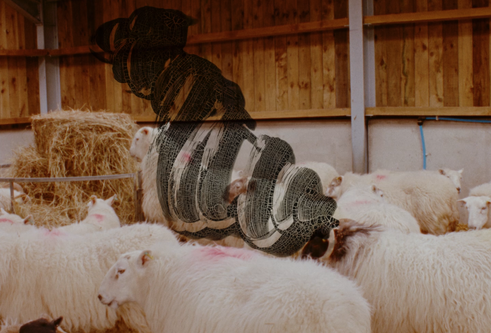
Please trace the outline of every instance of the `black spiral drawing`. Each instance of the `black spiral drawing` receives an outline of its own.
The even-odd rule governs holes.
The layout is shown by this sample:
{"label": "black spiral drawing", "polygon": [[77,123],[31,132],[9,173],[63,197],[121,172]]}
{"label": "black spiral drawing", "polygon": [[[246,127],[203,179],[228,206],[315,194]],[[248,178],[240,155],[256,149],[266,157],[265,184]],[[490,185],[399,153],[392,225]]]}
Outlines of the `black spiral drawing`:
{"label": "black spiral drawing", "polygon": [[[323,195],[320,179],[313,170],[295,166],[295,155],[290,145],[281,139],[265,135],[257,136],[253,134],[256,124],[245,109],[245,101],[240,88],[237,84],[225,78],[214,64],[198,56],[186,53],[183,49],[186,43],[188,26],[196,22],[178,10],[143,7],[134,11],[129,18],[119,18],[105,23],[96,30],[95,41],[105,54],[94,54],[101,60],[112,65],[114,76],[118,82],[127,83],[134,94],[150,101],[161,129],[155,143],[159,152],[157,179],[158,196],[165,218],[171,221],[184,222],[185,229],[175,231],[192,238],[208,238],[216,240],[232,235],[240,237],[252,247],[277,256],[288,256],[300,250],[320,227],[326,232],[339,224],[332,216],[337,206],[334,200]],[[235,161],[245,141],[252,145],[246,171],[250,176],[246,192],[230,200],[226,199]],[[220,120],[215,122],[205,122],[210,116]]]}

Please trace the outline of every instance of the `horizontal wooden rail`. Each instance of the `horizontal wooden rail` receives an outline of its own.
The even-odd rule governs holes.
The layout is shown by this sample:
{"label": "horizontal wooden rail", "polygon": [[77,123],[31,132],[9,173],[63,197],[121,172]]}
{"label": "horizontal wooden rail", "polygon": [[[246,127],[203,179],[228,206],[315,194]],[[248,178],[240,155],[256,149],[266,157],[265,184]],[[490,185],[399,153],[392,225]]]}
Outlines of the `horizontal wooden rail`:
{"label": "horizontal wooden rail", "polygon": [[[421,116],[465,116],[463,117],[491,116],[491,107],[368,107],[366,110],[366,116],[393,116],[397,117],[402,116],[416,117]],[[351,114],[351,108],[332,108],[330,109],[317,109],[295,110],[271,111],[255,111],[249,113],[254,120],[279,120],[277,121],[292,119],[331,118],[338,117],[349,117]],[[30,124],[32,120],[28,117],[23,118],[18,118],[0,119],[0,125],[25,124]],[[157,117],[152,114],[146,115],[131,115],[132,119],[139,123],[154,122]],[[206,121],[217,121],[217,118],[211,117]]]}
{"label": "horizontal wooden rail", "polygon": [[[297,119],[322,118],[341,117],[350,117],[350,108],[333,108],[331,109],[318,109],[296,110],[270,111],[262,111],[248,112],[252,119],[257,120],[274,120]],[[154,122],[157,116],[153,115],[144,115],[142,116],[132,116],[133,119],[138,122]],[[205,121],[216,121],[220,119],[214,117],[210,117]]]}
{"label": "horizontal wooden rail", "polygon": [[319,32],[339,29],[348,28],[349,24],[348,18],[337,19],[302,23],[286,25],[257,28],[242,30],[238,30],[221,32],[204,34],[189,36],[187,41],[187,45],[217,42],[225,42],[248,39],[269,37],[287,35],[306,33]]}
{"label": "horizontal wooden rail", "polygon": [[491,107],[368,107],[365,112],[367,116],[491,116]]}
{"label": "horizontal wooden rail", "polygon": [[17,118],[12,118],[0,119],[0,125],[6,125],[23,124],[30,124],[31,122],[31,118],[29,117],[21,117]]}
{"label": "horizontal wooden rail", "polygon": [[380,25],[399,24],[418,23],[433,22],[455,20],[466,20],[483,18],[487,18],[491,17],[491,7],[484,7],[480,8],[468,8],[448,10],[421,12],[410,13],[392,14],[382,15],[364,16],[364,25]]}

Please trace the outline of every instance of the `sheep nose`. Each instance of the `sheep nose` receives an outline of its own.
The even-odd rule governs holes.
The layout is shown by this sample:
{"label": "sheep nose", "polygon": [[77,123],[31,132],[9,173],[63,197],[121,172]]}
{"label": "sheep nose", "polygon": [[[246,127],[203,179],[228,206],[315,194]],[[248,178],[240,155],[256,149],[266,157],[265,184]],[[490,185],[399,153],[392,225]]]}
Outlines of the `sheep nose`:
{"label": "sheep nose", "polygon": [[99,293],[98,298],[101,302],[102,301],[102,297]]}

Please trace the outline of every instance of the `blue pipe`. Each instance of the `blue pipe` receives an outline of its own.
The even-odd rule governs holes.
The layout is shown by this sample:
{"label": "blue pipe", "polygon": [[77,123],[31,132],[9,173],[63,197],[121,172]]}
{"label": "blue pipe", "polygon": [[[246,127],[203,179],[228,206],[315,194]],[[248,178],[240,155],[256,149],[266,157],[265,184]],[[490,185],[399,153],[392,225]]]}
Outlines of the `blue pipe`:
{"label": "blue pipe", "polygon": [[464,119],[460,118],[444,117],[425,117],[424,120],[436,120],[455,121],[465,122],[480,123],[491,123],[491,120],[482,120]]}
{"label": "blue pipe", "polygon": [[426,170],[426,150],[424,136],[423,129],[422,125],[424,120],[435,120],[440,121],[438,120],[449,121],[465,122],[476,123],[491,123],[491,120],[481,120],[465,119],[461,118],[445,117],[423,117],[425,118],[419,120],[418,122],[420,129],[420,133],[422,142],[423,158],[423,169]]}

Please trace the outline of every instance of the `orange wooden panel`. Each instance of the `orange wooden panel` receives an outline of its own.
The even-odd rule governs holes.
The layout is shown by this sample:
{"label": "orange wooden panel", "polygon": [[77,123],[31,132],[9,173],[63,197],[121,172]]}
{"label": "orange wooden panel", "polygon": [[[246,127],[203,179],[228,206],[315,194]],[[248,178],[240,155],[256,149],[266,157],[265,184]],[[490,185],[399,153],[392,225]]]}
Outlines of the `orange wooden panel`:
{"label": "orange wooden panel", "polygon": [[[489,19],[477,19],[473,21],[473,84],[474,106],[490,106],[490,89],[489,66]],[[473,7],[480,8],[490,5],[488,0],[473,0]]]}
{"label": "orange wooden panel", "polygon": [[[348,32],[349,31],[343,30],[334,32],[336,59],[336,107],[339,108],[350,107],[350,86],[349,55]],[[342,0],[334,2],[334,18],[343,18],[348,16],[348,0]]]}
{"label": "orange wooden panel", "polygon": [[[311,52],[310,48],[311,42],[310,34],[300,34],[298,37],[298,66],[299,104],[299,109],[305,110],[311,108]],[[310,22],[310,1],[301,1],[297,2],[298,22]]]}
{"label": "orange wooden panel", "polygon": [[[472,41],[472,21],[459,21],[458,53],[459,65],[459,100],[460,106],[473,106],[473,72]],[[458,0],[458,5],[459,9],[472,8],[472,0]]]}

